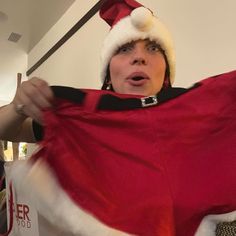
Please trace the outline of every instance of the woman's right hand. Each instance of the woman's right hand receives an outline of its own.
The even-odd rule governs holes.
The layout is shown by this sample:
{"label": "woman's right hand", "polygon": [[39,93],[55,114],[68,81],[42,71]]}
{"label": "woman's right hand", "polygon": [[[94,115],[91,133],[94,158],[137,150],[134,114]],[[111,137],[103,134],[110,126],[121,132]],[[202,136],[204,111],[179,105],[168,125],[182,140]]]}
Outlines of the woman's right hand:
{"label": "woman's right hand", "polygon": [[53,96],[54,98],[53,93],[47,82],[39,78],[35,77],[33,77],[33,78],[23,82],[22,83],[19,87],[16,92],[16,94],[12,102],[14,105],[17,112],[17,108],[21,107],[22,112],[26,117],[30,117],[39,123],[42,124],[42,109],[47,108],[52,106]]}

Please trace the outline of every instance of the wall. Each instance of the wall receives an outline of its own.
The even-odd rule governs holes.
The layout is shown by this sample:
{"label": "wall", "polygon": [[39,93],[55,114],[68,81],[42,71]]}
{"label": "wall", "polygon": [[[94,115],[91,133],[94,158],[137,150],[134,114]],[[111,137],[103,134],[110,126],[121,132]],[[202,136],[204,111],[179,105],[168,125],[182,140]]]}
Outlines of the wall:
{"label": "wall", "polygon": [[[186,87],[197,81],[206,77],[235,69],[236,35],[235,27],[232,26],[236,19],[236,15],[234,11],[236,4],[235,0],[216,1],[212,0],[204,1],[203,0],[197,1],[181,0],[177,1],[153,0],[140,0],[144,5],[151,8],[155,14],[161,18],[169,28],[172,33],[176,45],[177,63],[176,86],[182,86]],[[100,88],[99,73],[99,69],[100,61],[99,54],[102,41],[108,29],[105,23],[96,15],[77,33],[45,63],[32,74],[35,76],[39,76],[45,79],[51,84],[57,84],[81,87]],[[66,13],[29,54],[29,68],[66,32],[98,1],[88,0],[85,4],[81,4],[81,1],[76,1]]]}
{"label": "wall", "polygon": [[[105,24],[103,25],[98,24],[99,20],[97,14],[83,27],[73,36],[42,65],[30,76],[37,76],[45,79],[51,84],[72,86],[77,87],[88,87],[97,88],[100,86],[99,71],[99,62],[100,60],[99,55],[101,44],[107,28]],[[29,53],[29,68],[52,46],[91,8],[98,2],[94,0],[89,0],[86,4],[82,4],[76,1],[71,7],[46,35],[34,49]]]}
{"label": "wall", "polygon": [[[2,53],[7,56],[3,57],[0,57],[0,61],[1,81],[1,88],[5,89],[1,89],[0,98],[0,106],[4,105],[10,102],[14,96],[16,90],[17,82],[17,74],[18,72],[24,74],[25,74],[27,67],[28,59],[28,55],[23,51],[18,49],[17,45],[13,43],[11,44],[3,42],[0,42],[3,46],[2,48],[8,53],[6,53],[2,51]],[[23,77],[22,80],[26,79],[26,77]]]}

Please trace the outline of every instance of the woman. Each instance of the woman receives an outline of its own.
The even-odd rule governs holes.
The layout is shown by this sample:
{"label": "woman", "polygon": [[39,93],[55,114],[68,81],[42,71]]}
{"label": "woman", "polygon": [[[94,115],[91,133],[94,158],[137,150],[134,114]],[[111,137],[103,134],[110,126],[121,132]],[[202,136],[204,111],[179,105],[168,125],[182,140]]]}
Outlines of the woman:
{"label": "woman", "polygon": [[[149,96],[157,94],[164,87],[164,88],[170,85],[169,79],[166,75],[168,72],[168,65],[163,50],[157,42],[152,41],[148,40],[143,40],[133,41],[120,47],[112,58],[109,66],[110,70],[110,76],[106,80],[103,87],[110,87],[115,92],[123,94],[131,94],[145,96]],[[5,116],[5,124],[1,128],[1,132],[6,132],[1,137],[13,141],[19,141],[34,142],[35,140],[31,127],[32,125],[32,119],[42,124],[42,109],[52,106],[53,100],[53,94],[50,88],[46,82],[38,78],[33,78],[28,81],[23,83],[18,90],[12,103],[5,108],[3,108],[1,116]],[[19,104],[24,104],[24,107],[19,106]],[[11,119],[6,119],[8,117]]]}
{"label": "woman", "polygon": [[[114,10],[116,6],[115,2],[109,3],[109,0],[107,5],[102,8],[100,14],[114,29],[111,30],[106,39],[102,51],[102,76],[103,84],[102,89],[107,89],[122,94],[132,94],[142,96],[148,96],[155,95],[163,89],[169,88],[173,82],[175,71],[175,63],[173,47],[171,38],[167,30],[160,20],[153,16],[151,12],[145,8],[138,8],[142,5],[134,1],[132,8],[132,17],[124,17],[124,19],[119,19],[119,14],[116,15],[112,14],[113,19],[106,15],[109,9]],[[32,124],[32,120],[42,125],[42,110],[53,106],[53,93],[47,82],[39,78],[33,78],[21,84],[11,104],[1,109],[1,118],[0,137],[14,142],[34,142],[36,141]],[[127,8],[127,4],[124,2],[120,12]],[[120,37],[116,39],[117,31]]]}

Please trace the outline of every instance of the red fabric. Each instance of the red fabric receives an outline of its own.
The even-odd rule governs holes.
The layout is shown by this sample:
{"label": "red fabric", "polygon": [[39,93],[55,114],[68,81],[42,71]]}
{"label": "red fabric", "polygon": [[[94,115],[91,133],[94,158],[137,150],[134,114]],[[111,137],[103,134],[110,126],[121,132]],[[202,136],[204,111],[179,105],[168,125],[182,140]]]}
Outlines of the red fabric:
{"label": "red fabric", "polygon": [[102,6],[99,13],[100,13],[100,17],[106,21],[110,26],[114,26],[118,21],[127,16],[136,8],[142,6],[141,4],[133,0],[107,0]]}
{"label": "red fabric", "polygon": [[[62,187],[77,204],[91,213],[106,224],[129,233],[144,236],[155,236],[159,235],[172,236],[192,236],[203,217],[209,214],[227,213],[236,209],[236,120],[236,71],[201,81],[201,86],[158,106],[124,111],[98,111],[91,109],[91,99],[82,106],[75,105],[69,101],[59,100],[55,110],[45,112],[46,131],[44,140],[41,144],[43,148],[38,156],[44,157],[56,175]],[[105,93],[104,91],[89,90],[90,98]]]}

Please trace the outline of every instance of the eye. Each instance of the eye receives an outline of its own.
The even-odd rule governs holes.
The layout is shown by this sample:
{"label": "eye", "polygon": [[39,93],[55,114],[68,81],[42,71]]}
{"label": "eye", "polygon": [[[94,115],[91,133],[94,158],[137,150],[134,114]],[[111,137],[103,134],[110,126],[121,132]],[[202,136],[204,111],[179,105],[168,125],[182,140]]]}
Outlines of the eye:
{"label": "eye", "polygon": [[162,50],[160,46],[161,45],[156,44],[158,43],[152,42],[147,45],[147,50],[151,52],[161,52]]}
{"label": "eye", "polygon": [[118,49],[116,54],[125,54],[131,51],[132,51],[133,47],[133,44],[126,44],[122,46]]}

